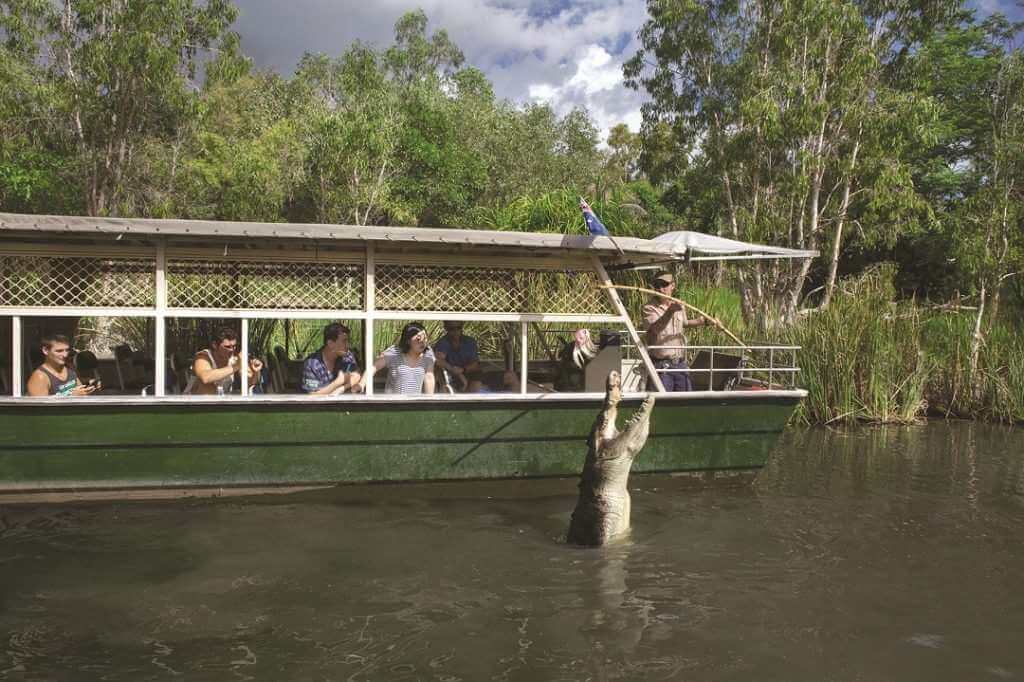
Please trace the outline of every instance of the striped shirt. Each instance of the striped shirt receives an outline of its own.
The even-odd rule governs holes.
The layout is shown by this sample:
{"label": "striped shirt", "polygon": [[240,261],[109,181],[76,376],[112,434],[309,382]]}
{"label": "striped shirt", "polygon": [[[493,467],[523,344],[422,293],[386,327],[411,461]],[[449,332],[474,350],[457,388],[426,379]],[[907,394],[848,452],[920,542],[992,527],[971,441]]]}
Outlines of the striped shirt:
{"label": "striped shirt", "polygon": [[433,372],[435,357],[432,350],[427,349],[420,358],[417,365],[409,365],[399,348],[392,346],[384,351],[381,355],[385,358],[388,373],[385,392],[389,393],[413,395],[422,393],[423,381],[427,372]]}

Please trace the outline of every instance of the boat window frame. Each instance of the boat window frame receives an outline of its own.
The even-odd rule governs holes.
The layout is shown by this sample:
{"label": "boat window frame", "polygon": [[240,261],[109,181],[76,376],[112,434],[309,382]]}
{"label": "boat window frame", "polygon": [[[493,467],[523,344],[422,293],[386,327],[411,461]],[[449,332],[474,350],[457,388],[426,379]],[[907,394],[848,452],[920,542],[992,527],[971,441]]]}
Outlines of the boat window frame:
{"label": "boat window frame", "polygon": [[[168,305],[168,260],[185,254],[197,257],[216,255],[217,245],[208,243],[198,247],[179,245],[179,238],[147,235],[141,237],[143,245],[122,243],[120,235],[92,241],[68,240],[55,254],[53,235],[35,233],[18,242],[0,245],[0,256],[92,257],[117,259],[126,256],[154,258],[154,303],[153,307],[117,306],[0,306],[0,314],[12,319],[12,397],[22,398],[25,376],[22,319],[26,317],[59,317],[78,316],[150,318],[154,320],[154,397],[166,398],[166,320],[178,317],[236,319],[241,323],[241,366],[247,366],[249,355],[249,319],[347,319],[362,322],[364,329],[364,368],[373,363],[375,322],[390,320],[507,322],[518,323],[520,350],[519,367],[520,389],[518,395],[528,395],[528,338],[530,323],[562,323],[584,325],[622,325],[626,327],[659,390],[664,390],[629,315],[614,289],[605,289],[611,308],[620,314],[542,313],[423,310],[380,310],[376,308],[375,270],[378,259],[389,264],[404,263],[445,266],[452,264],[487,264],[487,252],[477,252],[472,259],[459,252],[446,254],[436,248],[412,253],[405,247],[382,252],[377,243],[368,240],[357,253],[333,250],[329,262],[361,263],[363,267],[363,305],[361,309],[217,308],[181,308]],[[612,282],[599,256],[574,256],[555,253],[546,261],[526,255],[502,260],[502,266],[510,269],[590,271],[602,285]],[[293,262],[296,257],[317,260],[321,252],[284,249],[268,251],[284,262]],[[266,257],[271,254],[242,252],[236,238],[223,241],[221,258],[227,260],[233,249],[248,258]],[[249,397],[248,382],[242,381],[242,394],[227,399]],[[367,395],[373,395],[373,386],[367,384]]]}

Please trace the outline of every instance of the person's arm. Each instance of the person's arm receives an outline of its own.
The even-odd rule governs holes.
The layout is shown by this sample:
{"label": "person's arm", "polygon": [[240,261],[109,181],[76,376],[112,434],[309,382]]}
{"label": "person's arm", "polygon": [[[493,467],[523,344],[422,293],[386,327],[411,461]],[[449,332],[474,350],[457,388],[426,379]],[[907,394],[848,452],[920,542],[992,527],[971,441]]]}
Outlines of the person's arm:
{"label": "person's arm", "polygon": [[661,333],[670,322],[675,314],[682,310],[682,306],[676,302],[671,302],[664,312],[659,314],[657,308],[650,304],[644,307],[644,318],[647,324],[647,330],[649,334],[657,335]]}
{"label": "person's arm", "polygon": [[352,387],[352,392],[365,392],[366,384],[373,379],[375,372],[384,369],[387,364],[387,358],[382,354],[376,358],[372,364],[368,367],[366,372],[361,376],[357,384]]}
{"label": "person's arm", "polygon": [[347,380],[347,376],[346,373],[342,372],[331,382],[317,389],[306,391],[311,395],[330,395],[339,390],[342,389]]}
{"label": "person's arm", "polygon": [[318,361],[313,358],[307,358],[303,364],[302,378],[300,384],[300,390],[309,395],[329,395],[332,390],[333,383],[320,386],[320,380],[313,366]]}
{"label": "person's arm", "polygon": [[331,395],[337,395],[347,392],[354,393],[358,392],[360,380],[362,376],[360,372],[354,370],[349,372],[344,372],[339,375],[339,378],[342,379],[340,386]]}
{"label": "person's arm", "polygon": [[425,366],[424,364],[423,394],[433,394],[435,391],[435,378],[434,373],[435,359],[433,355],[424,357]]}
{"label": "person's arm", "polygon": [[447,362],[446,357],[446,353],[442,351],[435,351],[436,362],[435,367],[448,371],[451,376],[460,383],[462,389],[465,389],[468,384],[468,380],[464,377],[465,371],[463,368]]}
{"label": "person's arm", "polygon": [[39,370],[35,370],[31,375],[27,384],[27,392],[29,397],[41,397],[48,396],[50,383],[43,371]]}
{"label": "person's arm", "polygon": [[[46,373],[41,370],[37,369],[31,375],[27,383],[27,392],[29,397],[44,397],[49,396],[50,381]],[[70,394],[72,396],[86,396],[91,394],[98,390],[98,386],[77,382],[77,384]]]}
{"label": "person's arm", "polygon": [[463,371],[479,371],[480,369],[479,354],[478,347],[474,339],[466,339],[466,341],[469,345],[467,352],[467,361]]}
{"label": "person's arm", "polygon": [[214,368],[205,353],[196,357],[193,363],[193,371],[198,380],[205,385],[210,385],[220,381],[227,377],[231,376],[238,371],[240,361],[238,356],[232,355],[229,359],[228,363],[225,367],[219,368]]}
{"label": "person's arm", "polygon": [[361,375],[358,364],[355,360],[354,356],[347,356],[344,361],[345,370],[339,372],[338,376],[332,384],[336,385],[335,389],[330,395],[339,395],[347,391],[351,393],[357,392],[357,387],[361,379]]}
{"label": "person's arm", "polygon": [[252,358],[249,360],[248,375],[248,382],[250,387],[254,386],[259,380],[263,364],[261,360],[257,358]]}
{"label": "person's arm", "polygon": [[71,396],[85,396],[90,395],[99,389],[99,384],[83,384],[79,382],[73,390],[72,388]]}

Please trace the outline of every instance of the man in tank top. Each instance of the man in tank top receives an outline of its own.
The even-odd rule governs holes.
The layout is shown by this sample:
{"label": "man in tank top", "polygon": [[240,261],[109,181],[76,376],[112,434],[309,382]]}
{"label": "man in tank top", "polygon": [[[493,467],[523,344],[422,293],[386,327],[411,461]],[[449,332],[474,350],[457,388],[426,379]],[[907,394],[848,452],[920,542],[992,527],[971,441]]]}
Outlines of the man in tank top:
{"label": "man in tank top", "polygon": [[[216,395],[219,387],[223,395],[231,392],[236,373],[241,374],[241,361],[238,352],[239,348],[238,335],[234,329],[224,326],[216,330],[208,348],[198,351],[193,360],[193,376],[186,387],[184,395]],[[251,389],[259,379],[263,364],[258,358],[250,358],[246,377]]]}
{"label": "man in tank top", "polygon": [[46,334],[41,341],[41,349],[44,359],[43,363],[31,374],[27,386],[28,396],[82,396],[91,394],[98,389],[98,384],[80,384],[75,370],[67,364],[70,347],[69,338],[58,334]]}

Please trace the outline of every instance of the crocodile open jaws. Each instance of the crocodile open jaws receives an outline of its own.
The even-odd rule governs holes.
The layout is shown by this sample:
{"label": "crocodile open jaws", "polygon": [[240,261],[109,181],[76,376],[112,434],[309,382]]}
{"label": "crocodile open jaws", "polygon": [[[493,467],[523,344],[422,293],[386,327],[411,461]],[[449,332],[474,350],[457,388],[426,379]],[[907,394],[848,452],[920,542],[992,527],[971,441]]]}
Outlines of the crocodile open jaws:
{"label": "crocodile open jaws", "polygon": [[613,371],[608,374],[603,409],[594,422],[588,441],[588,451],[579,486],[579,497],[571,519],[567,540],[571,544],[600,547],[629,530],[631,503],[628,487],[628,478],[633,461],[646,442],[649,432],[650,416],[656,397],[649,393],[642,405],[627,422],[623,431],[617,430],[616,421],[618,404],[621,400],[621,379],[617,372]]}

